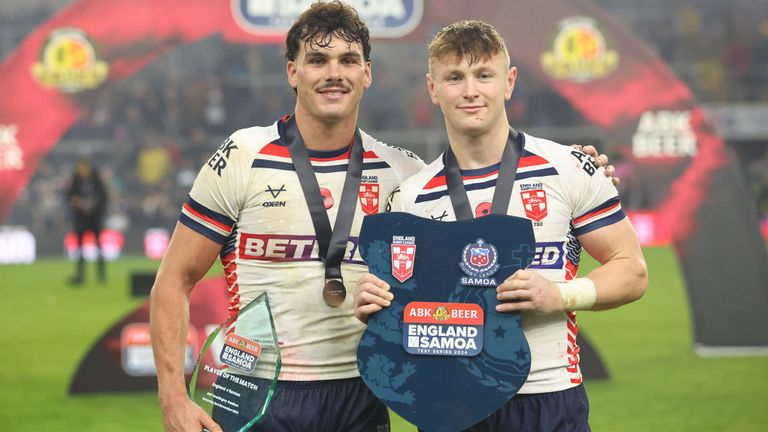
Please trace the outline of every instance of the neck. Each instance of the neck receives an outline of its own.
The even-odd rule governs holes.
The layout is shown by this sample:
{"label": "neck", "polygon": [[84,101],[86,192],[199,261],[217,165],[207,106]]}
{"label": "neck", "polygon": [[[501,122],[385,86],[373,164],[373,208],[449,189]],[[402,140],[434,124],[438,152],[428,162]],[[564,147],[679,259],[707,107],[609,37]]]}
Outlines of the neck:
{"label": "neck", "polygon": [[474,136],[469,136],[454,130],[448,129],[449,144],[461,169],[475,169],[487,167],[497,163],[501,162],[505,146],[509,136],[509,125],[505,123],[505,127],[497,127],[485,134]]}
{"label": "neck", "polygon": [[328,151],[337,150],[348,146],[353,139],[356,128],[357,115],[351,116],[341,121],[325,121],[309,114],[297,105],[295,112],[297,126],[307,149],[322,151]]}

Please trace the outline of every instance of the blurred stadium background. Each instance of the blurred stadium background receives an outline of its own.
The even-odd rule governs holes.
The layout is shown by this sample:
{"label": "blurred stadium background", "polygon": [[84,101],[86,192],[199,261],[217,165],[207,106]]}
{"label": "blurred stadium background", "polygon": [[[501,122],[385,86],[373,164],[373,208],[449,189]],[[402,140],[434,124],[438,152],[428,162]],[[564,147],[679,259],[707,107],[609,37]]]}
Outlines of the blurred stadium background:
{"label": "blurred stadium background", "polygon": [[[283,51],[281,44],[235,44],[214,36],[168,51],[131,77],[94,90],[79,101],[80,117],[48,154],[41,158],[33,176],[4,219],[0,232],[29,232],[34,240],[35,263],[0,265],[0,327],[0,422],[4,430],[160,430],[159,410],[153,392],[69,396],[67,392],[72,376],[86,352],[107,329],[145,300],[130,296],[130,274],[156,270],[150,233],[161,240],[170,232],[197,171],[228,133],[243,127],[268,124],[294,107],[293,94],[285,81]],[[674,252],[651,237],[646,251],[651,277],[648,294],[640,302],[615,311],[582,315],[581,322],[609,368],[610,380],[586,383],[591,396],[594,431],[698,430],[758,431],[768,427],[768,357],[702,358],[694,354],[688,299]],[[751,194],[764,235],[768,235],[768,0],[596,0],[605,11],[644,40],[691,90],[738,161],[742,180]],[[374,42],[374,83],[363,99],[360,127],[391,144],[408,148],[430,161],[444,146],[442,115],[429,101],[424,84],[426,49],[422,40],[393,43],[379,39]],[[617,166],[624,209],[635,211],[650,210],[650,193],[633,176],[633,165],[599,127],[593,125],[531,70],[522,67],[509,112],[510,123],[527,132],[566,143],[595,144]],[[65,285],[75,266],[68,259],[64,241],[71,225],[64,195],[75,162],[84,155],[93,159],[107,182],[110,200],[106,226],[116,233],[106,287],[90,282],[78,290]],[[72,2],[63,0],[6,0],[0,3],[0,58],[6,60],[30,33]],[[29,261],[32,256],[17,249],[26,244],[0,240],[0,257],[8,261]],[[400,421],[394,431],[414,430]],[[767,281],[753,281],[765,289]]]}

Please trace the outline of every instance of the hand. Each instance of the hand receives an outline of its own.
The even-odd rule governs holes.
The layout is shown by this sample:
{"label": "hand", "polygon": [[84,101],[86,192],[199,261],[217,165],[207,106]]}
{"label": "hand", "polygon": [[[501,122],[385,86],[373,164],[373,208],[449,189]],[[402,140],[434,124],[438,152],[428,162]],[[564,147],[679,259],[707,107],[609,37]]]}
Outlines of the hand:
{"label": "hand", "polygon": [[519,270],[497,287],[497,298],[501,303],[496,306],[496,310],[500,312],[508,312],[531,311],[542,315],[564,310],[559,288],[555,284],[534,271],[526,270]]}
{"label": "hand", "polygon": [[368,316],[373,313],[377,312],[390,305],[394,297],[388,284],[373,274],[367,273],[358,281],[354,296],[354,301],[355,315],[362,323],[368,323]]}
{"label": "hand", "polygon": [[596,166],[605,168],[605,176],[610,178],[614,186],[618,186],[622,180],[615,176],[615,167],[609,163],[609,159],[607,155],[603,154],[599,154],[595,147],[590,145],[584,146],[575,144],[570,147],[579,150],[594,158]]}
{"label": "hand", "polygon": [[163,416],[163,427],[166,432],[186,432],[190,431],[199,432],[204,428],[211,432],[223,432],[221,428],[202,408],[194,404],[185,394],[166,404],[162,404]]}

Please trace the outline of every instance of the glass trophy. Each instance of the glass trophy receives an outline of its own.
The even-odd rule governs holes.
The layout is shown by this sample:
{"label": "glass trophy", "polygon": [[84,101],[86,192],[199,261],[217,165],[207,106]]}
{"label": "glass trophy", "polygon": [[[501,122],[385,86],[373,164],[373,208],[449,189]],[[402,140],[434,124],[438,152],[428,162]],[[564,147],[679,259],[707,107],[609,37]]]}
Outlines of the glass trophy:
{"label": "glass trophy", "polygon": [[263,293],[216,329],[208,336],[202,348],[189,385],[190,398],[207,412],[222,428],[225,432],[236,432],[245,431],[265,414],[274,392],[281,365],[281,356],[267,295]]}

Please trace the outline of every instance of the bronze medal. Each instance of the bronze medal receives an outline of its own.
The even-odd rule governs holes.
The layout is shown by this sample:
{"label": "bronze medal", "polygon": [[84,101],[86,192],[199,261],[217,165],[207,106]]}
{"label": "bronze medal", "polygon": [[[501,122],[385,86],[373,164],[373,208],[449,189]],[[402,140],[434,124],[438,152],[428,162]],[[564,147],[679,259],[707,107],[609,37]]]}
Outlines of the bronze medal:
{"label": "bronze medal", "polygon": [[346,297],[346,290],[342,281],[338,279],[331,279],[327,280],[323,289],[323,297],[326,304],[332,307],[337,307],[341,305],[344,301]]}

